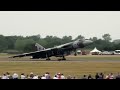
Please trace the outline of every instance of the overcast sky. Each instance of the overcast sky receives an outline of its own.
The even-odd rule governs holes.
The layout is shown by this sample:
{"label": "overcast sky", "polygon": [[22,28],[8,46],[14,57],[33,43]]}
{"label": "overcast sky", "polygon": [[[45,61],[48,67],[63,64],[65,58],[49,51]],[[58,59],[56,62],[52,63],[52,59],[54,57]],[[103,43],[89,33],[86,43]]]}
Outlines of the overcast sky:
{"label": "overcast sky", "polygon": [[69,36],[70,35],[74,38],[78,36],[78,35],[82,35],[86,37],[85,38],[95,37],[102,38],[102,35],[106,33],[109,33],[114,41],[114,39],[120,39],[120,11],[0,11],[0,34],[7,36],[10,35],[17,35],[28,36],[40,34],[43,38],[47,35],[51,35],[61,37],[65,35]]}

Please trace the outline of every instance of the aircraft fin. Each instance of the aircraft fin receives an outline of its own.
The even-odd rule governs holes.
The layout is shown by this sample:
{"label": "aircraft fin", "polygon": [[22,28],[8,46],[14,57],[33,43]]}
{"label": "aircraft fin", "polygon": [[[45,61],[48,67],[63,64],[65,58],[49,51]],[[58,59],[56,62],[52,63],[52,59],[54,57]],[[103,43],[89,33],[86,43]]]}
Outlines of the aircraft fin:
{"label": "aircraft fin", "polygon": [[46,49],[43,47],[43,46],[37,43],[34,45],[36,46],[38,51]]}

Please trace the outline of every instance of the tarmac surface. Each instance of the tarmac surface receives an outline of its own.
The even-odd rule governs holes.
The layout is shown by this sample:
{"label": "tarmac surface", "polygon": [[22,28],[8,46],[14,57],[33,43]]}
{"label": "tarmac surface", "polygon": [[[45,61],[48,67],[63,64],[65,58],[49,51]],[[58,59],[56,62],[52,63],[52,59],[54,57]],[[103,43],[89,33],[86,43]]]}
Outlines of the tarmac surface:
{"label": "tarmac surface", "polygon": [[40,59],[38,60],[39,59],[36,60],[32,59],[34,60],[0,60],[0,62],[120,62],[120,60],[48,60],[50,61],[46,60],[42,60]]}
{"label": "tarmac surface", "polygon": [[[110,55],[112,56],[107,55],[105,56],[91,56],[91,57],[87,56],[82,56],[83,57],[83,58],[81,58],[81,56],[77,56],[79,57],[76,57],[72,56],[74,57],[70,56],[72,57],[67,57],[66,60],[59,60],[56,58],[51,58],[51,60],[41,59],[30,59],[29,57],[27,58],[9,58],[5,56],[6,57],[2,56],[4,57],[0,57],[0,62],[120,62],[119,57],[120,59],[120,55],[118,56],[113,55],[115,56]],[[110,59],[113,58],[116,57],[119,59]],[[100,57],[102,59],[96,59]],[[88,58],[84,58],[84,57],[86,57]],[[91,58],[92,57],[93,57],[93,59]],[[108,57],[110,58],[105,58]]]}

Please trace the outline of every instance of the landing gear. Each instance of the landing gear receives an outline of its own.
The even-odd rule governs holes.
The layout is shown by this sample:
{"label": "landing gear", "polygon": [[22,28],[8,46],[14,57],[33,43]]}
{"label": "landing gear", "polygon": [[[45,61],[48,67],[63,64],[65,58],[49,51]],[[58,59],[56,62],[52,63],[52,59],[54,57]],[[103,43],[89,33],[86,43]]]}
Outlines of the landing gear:
{"label": "landing gear", "polygon": [[45,60],[51,60],[49,57]]}
{"label": "landing gear", "polygon": [[74,52],[75,52],[74,56],[78,56],[77,55],[76,49]]}
{"label": "landing gear", "polygon": [[46,60],[51,60],[48,54],[46,54]]}
{"label": "landing gear", "polygon": [[66,60],[65,56],[63,56],[62,60]]}
{"label": "landing gear", "polygon": [[77,56],[76,52],[74,55],[75,56]]}
{"label": "landing gear", "polygon": [[58,60],[58,61],[65,60],[66,60],[66,59],[64,55],[61,60],[61,58],[59,59]]}

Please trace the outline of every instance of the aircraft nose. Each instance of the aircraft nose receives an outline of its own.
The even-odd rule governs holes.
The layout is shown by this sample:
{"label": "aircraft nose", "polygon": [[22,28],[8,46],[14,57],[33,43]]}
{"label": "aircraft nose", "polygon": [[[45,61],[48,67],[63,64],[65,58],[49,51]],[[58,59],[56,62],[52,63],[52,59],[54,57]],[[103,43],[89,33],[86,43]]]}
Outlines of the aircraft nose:
{"label": "aircraft nose", "polygon": [[89,40],[85,40],[83,43],[86,45],[93,43],[93,41]]}

